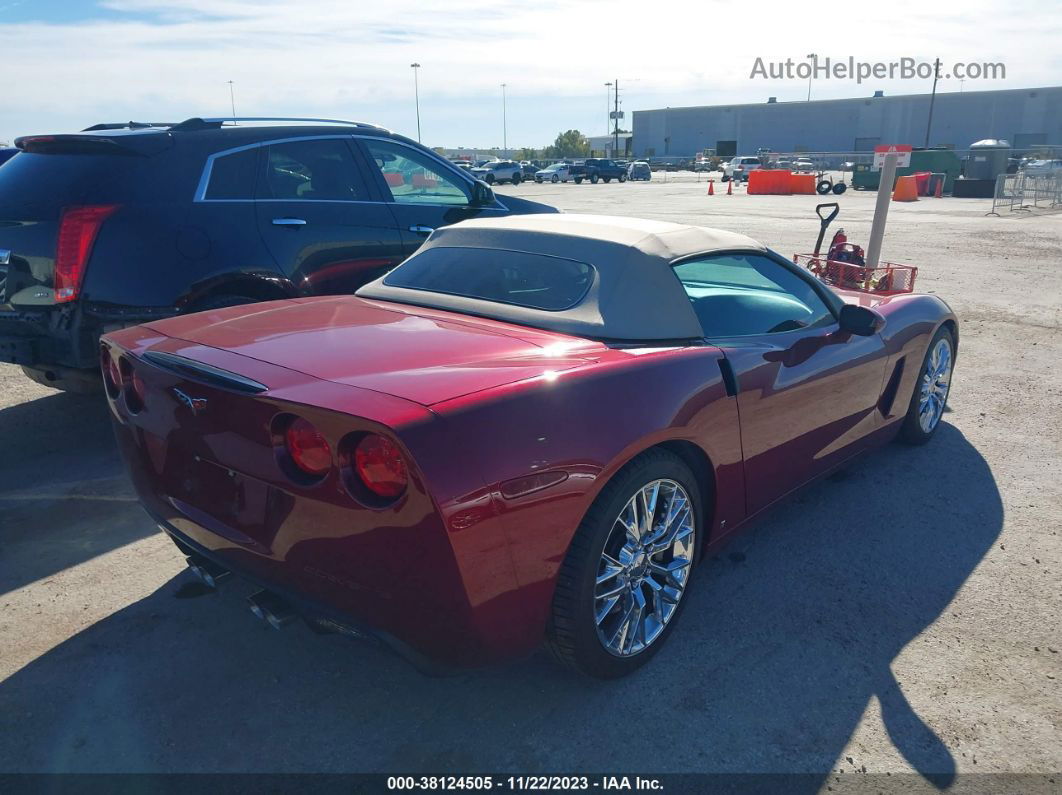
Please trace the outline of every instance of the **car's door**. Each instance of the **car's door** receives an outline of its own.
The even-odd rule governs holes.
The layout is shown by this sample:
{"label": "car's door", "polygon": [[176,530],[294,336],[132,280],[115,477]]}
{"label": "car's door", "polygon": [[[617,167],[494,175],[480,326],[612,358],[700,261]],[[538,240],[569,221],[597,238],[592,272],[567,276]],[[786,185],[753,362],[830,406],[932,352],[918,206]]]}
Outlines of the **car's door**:
{"label": "car's door", "polygon": [[264,143],[255,200],[258,231],[275,260],[299,291],[309,294],[348,294],[398,264],[405,256],[404,242],[391,211],[358,164],[348,135],[291,138]]}
{"label": "car's door", "polygon": [[434,229],[473,217],[506,215],[508,211],[499,202],[481,206],[472,204],[472,182],[442,161],[403,142],[360,135],[355,140],[374,179],[388,201],[402,235],[407,255],[413,253]]}
{"label": "car's door", "polygon": [[674,266],[691,300],[708,340],[722,350],[734,376],[732,386],[737,393],[746,481],[748,510],[751,514],[857,451],[865,443],[867,434],[880,427],[881,417],[876,407],[882,392],[886,360],[883,342],[878,334],[862,338],[840,330],[836,317],[840,302],[826,288],[782,258],[761,253],[735,252],[692,258]]}

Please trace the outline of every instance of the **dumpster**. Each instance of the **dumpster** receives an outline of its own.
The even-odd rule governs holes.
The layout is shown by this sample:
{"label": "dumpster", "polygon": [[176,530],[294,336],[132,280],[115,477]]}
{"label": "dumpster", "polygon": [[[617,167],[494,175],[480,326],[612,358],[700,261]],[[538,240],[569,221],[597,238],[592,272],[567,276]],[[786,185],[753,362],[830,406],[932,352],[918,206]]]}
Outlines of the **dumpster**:
{"label": "dumpster", "polygon": [[[915,148],[912,152],[909,166],[897,169],[896,177],[912,175],[919,172],[945,173],[944,191],[950,193],[955,179],[960,175],[961,161],[953,150],[940,148],[921,149]],[[860,163],[855,165],[851,185],[858,190],[878,190],[880,172],[871,170],[871,163]]]}

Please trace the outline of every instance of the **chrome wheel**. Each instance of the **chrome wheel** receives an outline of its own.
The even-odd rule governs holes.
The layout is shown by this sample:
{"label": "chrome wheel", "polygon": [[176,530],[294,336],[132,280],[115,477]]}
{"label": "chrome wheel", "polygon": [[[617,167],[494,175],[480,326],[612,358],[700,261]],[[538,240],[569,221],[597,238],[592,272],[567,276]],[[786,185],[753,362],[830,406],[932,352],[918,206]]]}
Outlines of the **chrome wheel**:
{"label": "chrome wheel", "polygon": [[628,657],[642,652],[658,638],[675,611],[685,591],[691,568],[696,526],[693,504],[683,487],[674,480],[659,479],[642,486],[629,500],[614,521],[605,545],[598,568],[593,606],[598,638],[606,650],[615,656]]}
{"label": "chrome wheel", "polygon": [[920,384],[919,409],[919,424],[922,431],[927,434],[933,431],[942,416],[948,395],[952,368],[952,354],[951,345],[947,337],[942,337],[935,344],[927,360]]}

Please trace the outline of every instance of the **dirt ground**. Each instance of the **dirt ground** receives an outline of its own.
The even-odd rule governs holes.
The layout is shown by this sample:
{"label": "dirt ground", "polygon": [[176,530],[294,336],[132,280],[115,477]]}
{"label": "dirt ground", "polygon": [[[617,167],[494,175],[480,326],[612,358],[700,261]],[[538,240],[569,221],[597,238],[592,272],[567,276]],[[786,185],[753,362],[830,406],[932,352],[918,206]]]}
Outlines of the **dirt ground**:
{"label": "dirt ground", "polygon": [[[25,380],[15,367],[0,366],[0,772],[69,771],[682,772],[799,772],[811,774],[810,792],[862,773],[914,773],[928,787],[945,787],[965,774],[1062,772],[1062,366],[1062,213],[985,217],[990,201],[925,199],[892,207],[882,257],[919,266],[918,288],[945,297],[961,319],[958,363],[946,422],[930,446],[877,451],[779,505],[698,572],[682,622],[652,665],[623,682],[585,681],[554,666],[543,652],[508,666],[441,679],[426,678],[379,648],[293,626],[280,635],[251,618],[238,587],[202,596],[178,553],[139,509],[119,463],[102,400],[58,393]],[[813,197],[707,196],[703,177],[656,174],[652,183],[501,187],[572,211],[631,215],[718,226],[749,234],[787,255],[811,249],[817,229]],[[875,197],[851,191],[841,196],[840,225],[854,242],[866,242]]]}

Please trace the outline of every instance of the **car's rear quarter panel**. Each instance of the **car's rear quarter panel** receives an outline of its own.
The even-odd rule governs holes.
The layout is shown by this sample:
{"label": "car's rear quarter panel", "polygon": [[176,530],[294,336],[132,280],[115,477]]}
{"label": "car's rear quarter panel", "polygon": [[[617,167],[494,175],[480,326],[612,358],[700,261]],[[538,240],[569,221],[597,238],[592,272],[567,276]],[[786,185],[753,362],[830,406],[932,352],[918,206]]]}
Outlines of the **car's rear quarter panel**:
{"label": "car's rear quarter panel", "polygon": [[[455,505],[446,520],[456,548],[462,535],[508,541],[520,595],[519,604],[529,628],[528,639],[537,643],[546,624],[557,573],[577,527],[598,493],[619,469],[647,448],[667,442],[687,442],[703,450],[709,463],[709,488],[714,495],[707,506],[705,525],[710,539],[720,535],[720,527],[736,525],[744,516],[744,490],[736,400],[727,397],[718,366],[719,350],[703,346],[648,353],[613,351],[597,364],[559,374],[555,379],[537,379],[493,390],[489,395],[472,395],[433,406],[459,441],[460,457],[477,465],[489,492],[489,505],[477,494],[474,506]],[[500,487],[507,481],[557,469],[569,475],[565,482],[519,497],[505,498]],[[445,459],[431,465],[445,466]]]}

